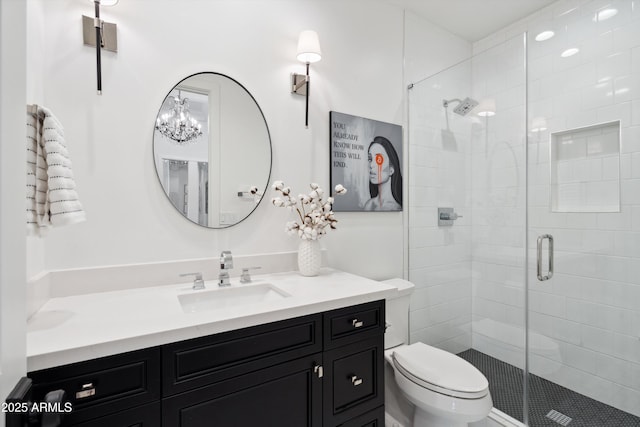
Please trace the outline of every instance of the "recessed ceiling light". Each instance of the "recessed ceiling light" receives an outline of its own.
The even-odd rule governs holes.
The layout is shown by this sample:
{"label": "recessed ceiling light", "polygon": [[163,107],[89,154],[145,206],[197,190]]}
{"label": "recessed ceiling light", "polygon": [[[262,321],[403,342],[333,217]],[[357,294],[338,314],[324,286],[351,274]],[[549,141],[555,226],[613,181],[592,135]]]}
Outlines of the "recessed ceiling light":
{"label": "recessed ceiling light", "polygon": [[618,10],[614,8],[607,8],[609,9],[604,9],[596,13],[596,14],[593,19],[596,22],[603,21],[608,19],[614,16],[618,13]]}
{"label": "recessed ceiling light", "polygon": [[561,53],[561,56],[565,58],[568,57],[572,56],[578,53],[580,49],[576,48],[570,48]]}
{"label": "recessed ceiling light", "polygon": [[549,39],[553,37],[555,34],[553,31],[549,30],[541,32],[537,36],[536,34],[535,40],[538,41],[544,41]]}

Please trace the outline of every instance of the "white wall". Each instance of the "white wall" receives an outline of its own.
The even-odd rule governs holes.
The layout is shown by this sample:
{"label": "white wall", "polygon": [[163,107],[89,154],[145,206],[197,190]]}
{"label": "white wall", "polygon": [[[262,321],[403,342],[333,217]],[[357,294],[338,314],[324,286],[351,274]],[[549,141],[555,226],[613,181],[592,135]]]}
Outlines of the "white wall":
{"label": "white wall", "polygon": [[[560,1],[474,45],[476,53],[525,30],[529,30],[529,97],[528,110],[529,129],[533,128],[533,118],[545,117],[547,131],[529,134],[529,289],[530,332],[551,346],[541,347],[532,341],[531,372],[635,415],[640,415],[640,215],[640,33],[640,17],[637,0]],[[559,213],[550,211],[549,133],[611,121],[621,120],[620,189],[621,209],[619,213]],[[500,315],[521,311],[522,300],[516,286],[510,296],[504,292],[511,272],[501,265],[488,266],[474,284],[485,296],[494,294],[485,311]],[[551,233],[555,239],[555,275],[550,281],[538,282],[535,272],[535,246],[537,235]],[[594,22],[595,12],[607,7],[616,7],[619,13],[607,21]],[[546,28],[554,30],[557,36],[545,42],[536,42],[532,38]],[[569,47],[579,47],[580,53],[564,59],[559,54]]]}
{"label": "white wall", "polygon": [[[218,256],[220,251],[228,248],[236,254],[254,254],[296,250],[298,242],[282,231],[291,214],[270,205],[271,190],[252,216],[239,225],[225,230],[209,230],[194,225],[177,214],[166,198],[156,177],[152,154],[153,125],[159,105],[170,88],[187,75],[201,71],[217,71],[239,80],[252,94],[264,112],[271,134],[274,154],[272,180],[282,179],[296,191],[304,192],[311,181],[329,185],[328,111],[333,110],[402,125],[402,70],[403,10],[379,2],[363,1],[225,0],[215,1],[135,0],[102,9],[102,18],[118,25],[119,53],[102,52],[103,96],[95,95],[95,49],[84,46],[80,38],[81,14],[92,15],[92,6],[76,0],[41,1],[47,19],[44,23],[47,39],[28,55],[44,55],[43,98],[32,100],[49,106],[63,123],[81,199],[87,213],[88,222],[52,231],[45,241],[45,268],[49,270]],[[401,276],[403,259],[402,214],[339,213],[339,227],[324,239],[331,266],[375,278]],[[295,58],[298,33],[307,28],[319,32],[324,59],[311,67],[313,87],[310,104],[310,127],[304,128],[304,98],[290,94],[289,73],[305,71]]]}
{"label": "white wall", "polygon": [[[0,100],[0,205],[3,209],[0,213],[0,305],[0,395],[3,401],[26,370],[26,324],[24,315],[26,297],[25,287],[26,252],[24,236],[25,228],[25,196],[26,170],[25,161],[18,161],[25,158],[25,125],[26,37],[26,3],[19,0],[8,0],[0,3]],[[6,416],[2,414],[0,426],[4,426]]]}

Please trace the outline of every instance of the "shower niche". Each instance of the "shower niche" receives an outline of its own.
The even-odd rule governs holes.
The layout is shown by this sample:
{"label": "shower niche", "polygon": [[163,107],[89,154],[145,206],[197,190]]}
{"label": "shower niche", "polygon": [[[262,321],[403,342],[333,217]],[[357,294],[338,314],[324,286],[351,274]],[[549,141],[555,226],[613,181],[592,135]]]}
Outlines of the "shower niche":
{"label": "shower niche", "polygon": [[550,134],[550,175],[551,211],[556,212],[620,212],[620,120],[552,133]]}

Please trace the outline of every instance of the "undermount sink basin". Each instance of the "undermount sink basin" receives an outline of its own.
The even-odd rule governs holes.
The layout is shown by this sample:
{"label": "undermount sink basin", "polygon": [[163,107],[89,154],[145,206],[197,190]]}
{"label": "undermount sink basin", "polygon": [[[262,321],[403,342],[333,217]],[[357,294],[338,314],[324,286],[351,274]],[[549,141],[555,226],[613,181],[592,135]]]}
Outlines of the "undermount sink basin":
{"label": "undermount sink basin", "polygon": [[192,293],[180,294],[178,298],[184,312],[189,313],[222,309],[276,301],[290,296],[289,294],[271,284],[266,283],[264,284],[232,286],[228,287],[202,291],[195,291]]}

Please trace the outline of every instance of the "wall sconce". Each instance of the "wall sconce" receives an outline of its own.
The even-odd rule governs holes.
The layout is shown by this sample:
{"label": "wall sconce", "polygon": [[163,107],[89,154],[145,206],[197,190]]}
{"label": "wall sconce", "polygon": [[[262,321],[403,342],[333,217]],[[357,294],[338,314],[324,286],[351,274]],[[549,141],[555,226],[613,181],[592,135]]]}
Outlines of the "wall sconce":
{"label": "wall sconce", "polygon": [[309,64],[313,63],[321,60],[321,51],[318,36],[315,31],[307,30],[300,33],[297,51],[297,59],[306,64],[306,75],[294,73],[291,74],[291,82],[292,88],[291,93],[306,96],[305,119],[305,127],[308,127],[309,93],[310,89]]}
{"label": "wall sconce", "polygon": [[95,17],[93,18],[83,15],[83,40],[85,45],[96,47],[97,81],[97,94],[101,95],[102,88],[101,75],[101,49],[105,49],[113,52],[117,52],[117,24],[105,22],[100,19],[100,6],[112,6],[118,3],[119,0],[88,0],[94,3]]}

